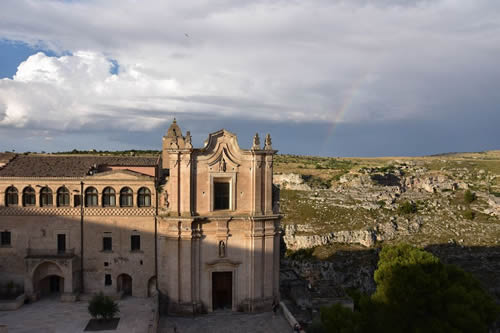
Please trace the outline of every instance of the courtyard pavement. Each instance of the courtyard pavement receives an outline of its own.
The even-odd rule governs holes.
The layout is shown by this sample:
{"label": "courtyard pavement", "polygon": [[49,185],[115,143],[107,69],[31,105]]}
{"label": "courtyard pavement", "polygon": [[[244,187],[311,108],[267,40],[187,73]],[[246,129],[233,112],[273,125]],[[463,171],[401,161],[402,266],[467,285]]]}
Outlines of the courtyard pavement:
{"label": "courtyard pavement", "polygon": [[[0,325],[7,325],[9,333],[26,333],[30,332],[45,333],[71,333],[82,332],[91,318],[87,310],[88,302],[84,301],[71,303],[63,303],[56,299],[43,299],[33,303],[23,305],[20,309],[13,311],[0,311]],[[98,331],[100,332],[129,333],[143,333],[147,331],[153,305],[153,299],[149,298],[142,298],[128,297],[118,301],[120,312],[118,316],[120,319],[117,329],[110,331]]]}
{"label": "courtyard pavement", "polygon": [[258,313],[217,312],[209,314],[192,317],[172,317],[170,316],[161,318],[158,333],[251,333],[291,333],[293,330],[280,312],[274,317],[272,312]]}

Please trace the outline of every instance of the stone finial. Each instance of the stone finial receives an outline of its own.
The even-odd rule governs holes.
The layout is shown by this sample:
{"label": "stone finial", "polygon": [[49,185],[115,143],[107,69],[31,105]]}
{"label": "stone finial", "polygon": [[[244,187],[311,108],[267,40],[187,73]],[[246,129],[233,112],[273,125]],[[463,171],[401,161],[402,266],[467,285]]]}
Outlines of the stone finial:
{"label": "stone finial", "polygon": [[265,144],[264,149],[267,150],[272,150],[272,142],[270,134],[268,133],[266,136],[265,140]]}
{"label": "stone finial", "polygon": [[253,143],[252,150],[258,150],[262,149],[260,147],[260,139],[258,133],[256,133],[253,139]]}
{"label": "stone finial", "polygon": [[185,148],[190,148],[194,147],[192,145],[192,138],[190,132],[191,131],[187,131],[186,133],[185,142]]}

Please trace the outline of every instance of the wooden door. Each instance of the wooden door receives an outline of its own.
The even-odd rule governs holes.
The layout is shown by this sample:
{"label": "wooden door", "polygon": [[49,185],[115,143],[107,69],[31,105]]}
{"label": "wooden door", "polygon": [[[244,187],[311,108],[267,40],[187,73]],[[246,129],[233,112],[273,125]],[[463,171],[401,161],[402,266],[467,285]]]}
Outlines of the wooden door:
{"label": "wooden door", "polygon": [[232,310],[232,272],[212,272],[212,292],[213,310],[217,310],[221,309]]}

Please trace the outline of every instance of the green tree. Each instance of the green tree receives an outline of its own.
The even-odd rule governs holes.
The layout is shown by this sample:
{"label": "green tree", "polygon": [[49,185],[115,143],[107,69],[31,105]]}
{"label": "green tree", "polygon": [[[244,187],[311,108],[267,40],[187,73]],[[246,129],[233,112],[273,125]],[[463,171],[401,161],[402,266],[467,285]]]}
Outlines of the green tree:
{"label": "green tree", "polygon": [[88,306],[88,310],[90,314],[93,318],[97,318],[102,317],[102,319],[106,320],[114,318],[117,313],[119,313],[119,308],[117,303],[113,301],[111,297],[103,295],[101,291],[99,294],[94,295],[90,301]]}
{"label": "green tree", "polygon": [[398,212],[401,214],[413,214],[417,212],[417,206],[415,203],[407,201],[401,203],[398,208]]}
{"label": "green tree", "polygon": [[337,308],[331,307],[320,314],[323,322],[328,323],[329,327],[346,327],[341,332],[488,332],[488,327],[498,317],[500,310],[492,298],[483,289],[478,281],[470,274],[455,266],[441,263],[439,259],[430,253],[406,244],[384,247],[380,253],[378,267],[375,273],[376,291],[372,296],[361,296],[357,302],[358,311],[351,315],[347,315]]}
{"label": "green tree", "polygon": [[470,191],[471,190],[466,190],[464,194],[464,201],[469,204],[476,200],[476,194]]}

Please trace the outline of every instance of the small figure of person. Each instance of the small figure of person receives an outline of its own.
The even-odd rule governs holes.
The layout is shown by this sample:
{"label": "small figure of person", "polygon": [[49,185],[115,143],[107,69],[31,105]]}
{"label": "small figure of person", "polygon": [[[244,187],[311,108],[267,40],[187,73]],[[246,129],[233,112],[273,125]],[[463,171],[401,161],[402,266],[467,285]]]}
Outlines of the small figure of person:
{"label": "small figure of person", "polygon": [[276,316],[277,310],[278,312],[279,304],[276,299],[274,299],[272,305],[273,316]]}
{"label": "small figure of person", "polygon": [[297,323],[296,323],[293,328],[294,332],[295,333],[300,333],[301,329],[300,325]]}

